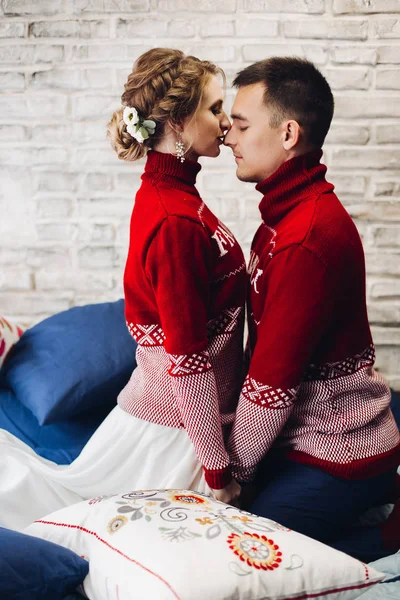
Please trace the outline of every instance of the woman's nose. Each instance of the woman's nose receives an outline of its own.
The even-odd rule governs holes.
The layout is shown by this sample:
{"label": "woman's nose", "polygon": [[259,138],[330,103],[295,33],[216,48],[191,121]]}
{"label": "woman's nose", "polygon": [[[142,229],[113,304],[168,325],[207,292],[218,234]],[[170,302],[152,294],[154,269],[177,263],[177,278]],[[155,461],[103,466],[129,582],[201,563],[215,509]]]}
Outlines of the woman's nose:
{"label": "woman's nose", "polygon": [[233,148],[234,144],[235,145],[233,137],[233,131],[232,127],[230,127],[225,135],[224,140],[224,145]]}
{"label": "woman's nose", "polygon": [[231,124],[228,117],[224,111],[221,121],[221,126],[220,124],[221,129],[224,133],[224,134],[230,129],[231,125]]}

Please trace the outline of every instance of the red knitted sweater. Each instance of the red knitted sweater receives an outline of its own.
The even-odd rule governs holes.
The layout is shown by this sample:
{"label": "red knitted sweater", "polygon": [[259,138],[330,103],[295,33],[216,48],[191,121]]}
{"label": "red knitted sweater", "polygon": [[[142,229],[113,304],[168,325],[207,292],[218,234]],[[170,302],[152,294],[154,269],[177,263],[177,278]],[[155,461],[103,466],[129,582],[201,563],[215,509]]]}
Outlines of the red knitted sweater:
{"label": "red knitted sweater", "polygon": [[259,206],[263,222],[254,236],[249,267],[250,278],[248,299],[250,367],[240,397],[236,418],[228,445],[234,477],[242,481],[252,481],[257,465],[270,448],[280,448],[291,459],[318,467],[336,476],[347,478],[364,478],[391,469],[399,463],[399,432],[389,407],[390,391],[383,378],[374,371],[374,349],[367,317],[364,256],[361,241],[354,223],[333,192],[334,187],[325,180],[326,167],[320,163],[322,150],[286,161],[275,173],[255,188],[264,195]]}
{"label": "red knitted sweater", "polygon": [[185,428],[193,443],[196,453],[204,468],[207,483],[214,489],[223,488],[231,479],[229,459],[224,443],[225,426],[232,424],[242,381],[244,307],[247,276],[243,252],[234,237],[203,203],[195,187],[196,176],[201,168],[199,164],[186,160],[183,164],[173,156],[152,151],[148,155],[147,162],[132,214],[130,230],[130,243],[124,278],[127,326],[138,344],[136,355],[137,365],[129,382],[117,399],[120,407],[135,417],[170,427]]}

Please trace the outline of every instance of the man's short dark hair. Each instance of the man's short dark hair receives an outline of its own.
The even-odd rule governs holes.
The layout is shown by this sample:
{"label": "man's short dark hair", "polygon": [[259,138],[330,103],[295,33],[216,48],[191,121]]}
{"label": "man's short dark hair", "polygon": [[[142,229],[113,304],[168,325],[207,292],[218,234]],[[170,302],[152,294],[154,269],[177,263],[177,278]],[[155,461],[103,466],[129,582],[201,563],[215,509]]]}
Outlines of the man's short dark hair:
{"label": "man's short dark hair", "polygon": [[306,141],[314,147],[321,148],[328,132],[333,115],[334,107],[334,100],[329,84],[321,73],[310,61],[296,57],[272,57],[248,66],[239,72],[233,82],[234,87],[242,87],[258,83],[265,84],[264,103],[273,110],[273,116],[270,123],[271,127],[277,127],[284,119],[291,118],[298,122],[304,133]]}

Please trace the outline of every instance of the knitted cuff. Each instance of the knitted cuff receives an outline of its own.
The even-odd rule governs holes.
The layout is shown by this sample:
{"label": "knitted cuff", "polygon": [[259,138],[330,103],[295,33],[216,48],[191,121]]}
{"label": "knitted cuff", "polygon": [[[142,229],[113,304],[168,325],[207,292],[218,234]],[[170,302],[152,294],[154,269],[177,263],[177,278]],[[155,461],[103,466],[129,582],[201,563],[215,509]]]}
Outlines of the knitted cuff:
{"label": "knitted cuff", "polygon": [[203,467],[204,471],[205,477],[206,482],[211,489],[222,489],[228,485],[232,481],[232,476],[230,466],[220,469],[210,470]]}

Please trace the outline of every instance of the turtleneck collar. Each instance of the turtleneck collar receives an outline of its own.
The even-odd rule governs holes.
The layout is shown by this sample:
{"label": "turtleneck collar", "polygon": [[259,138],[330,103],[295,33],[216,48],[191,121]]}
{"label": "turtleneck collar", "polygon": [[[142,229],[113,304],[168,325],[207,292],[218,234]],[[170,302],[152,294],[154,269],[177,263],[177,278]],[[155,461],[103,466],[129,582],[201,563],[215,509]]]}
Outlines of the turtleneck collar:
{"label": "turtleneck collar", "polygon": [[270,226],[274,226],[291,210],[303,200],[311,195],[318,195],[333,190],[334,186],[325,180],[325,174],[327,170],[325,165],[321,164],[322,150],[317,150],[291,159],[285,162],[268,178],[256,186],[256,190],[264,194],[259,206],[263,221]]}
{"label": "turtleneck collar", "polygon": [[143,177],[148,177],[154,184],[162,180],[175,188],[192,193],[198,194],[195,185],[197,175],[201,169],[201,165],[199,163],[186,159],[183,163],[171,154],[163,153],[153,150],[148,152]]}

